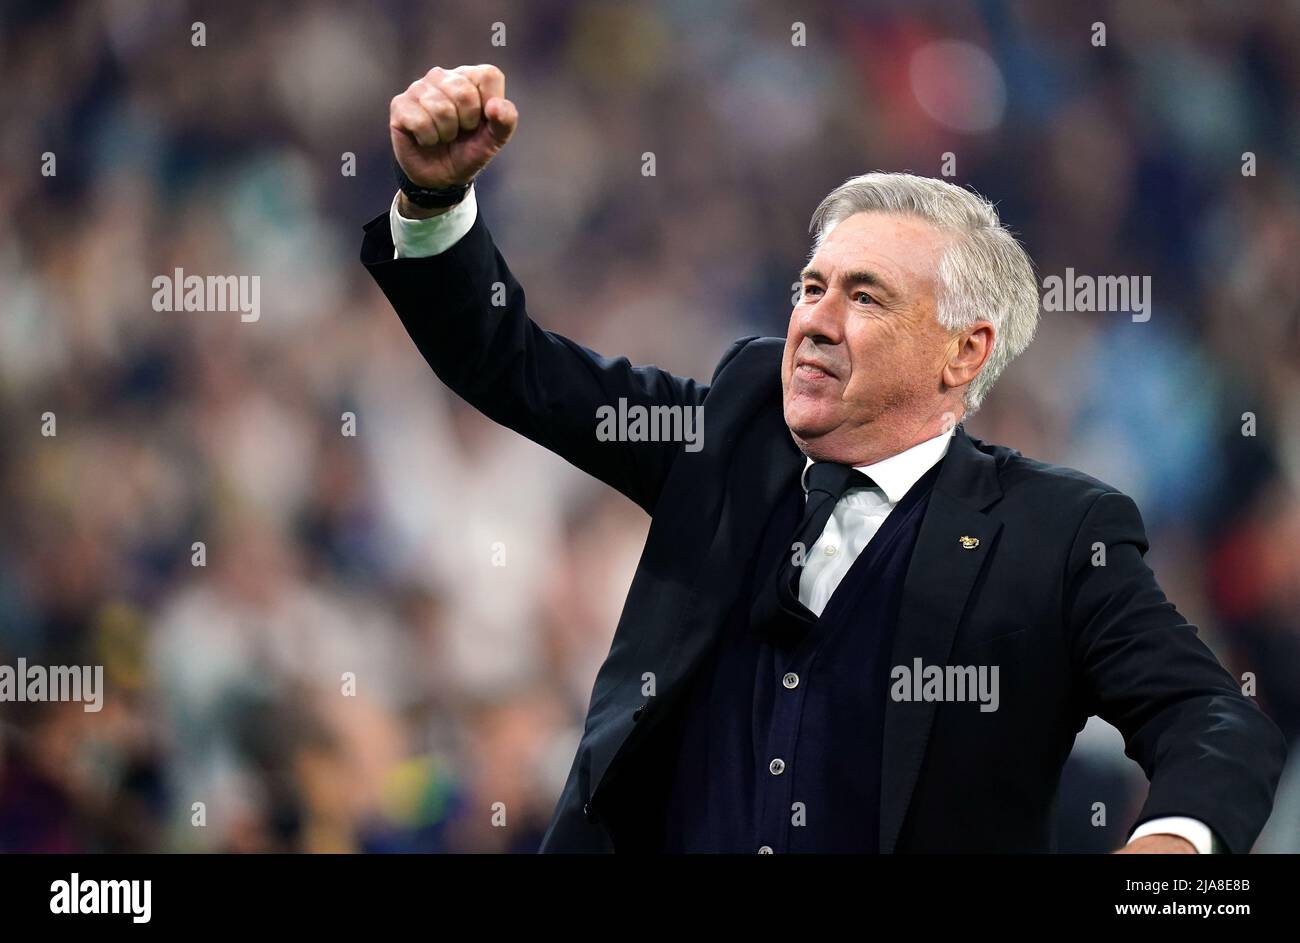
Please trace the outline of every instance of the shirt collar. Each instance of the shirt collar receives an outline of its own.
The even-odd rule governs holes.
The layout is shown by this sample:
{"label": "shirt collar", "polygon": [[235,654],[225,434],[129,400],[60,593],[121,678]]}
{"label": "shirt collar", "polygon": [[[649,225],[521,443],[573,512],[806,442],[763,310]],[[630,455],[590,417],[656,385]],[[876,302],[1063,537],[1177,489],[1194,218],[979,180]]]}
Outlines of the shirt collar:
{"label": "shirt collar", "polygon": [[[891,504],[897,503],[918,480],[945,455],[955,431],[955,427],[900,452],[870,465],[855,466],[855,469],[869,476],[884,493]],[[808,457],[801,479],[802,488],[807,493],[806,476],[807,470],[814,462]]]}

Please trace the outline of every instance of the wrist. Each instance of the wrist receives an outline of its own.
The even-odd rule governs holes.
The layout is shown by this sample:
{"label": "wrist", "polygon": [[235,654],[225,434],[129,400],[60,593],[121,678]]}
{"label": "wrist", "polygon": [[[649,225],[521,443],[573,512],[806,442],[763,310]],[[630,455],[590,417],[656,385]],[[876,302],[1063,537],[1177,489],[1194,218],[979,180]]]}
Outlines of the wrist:
{"label": "wrist", "polygon": [[[452,207],[462,202],[472,185],[472,179],[463,183],[454,183],[439,187],[429,187],[416,183],[406,173],[399,160],[394,156],[393,167],[399,189],[408,206],[425,210],[444,209]],[[417,219],[428,219],[429,215],[409,217]]]}
{"label": "wrist", "polygon": [[399,190],[397,197],[397,208],[399,215],[406,219],[417,220],[429,219],[442,215],[456,207],[452,206],[430,208],[420,207],[412,202],[405,193]]}

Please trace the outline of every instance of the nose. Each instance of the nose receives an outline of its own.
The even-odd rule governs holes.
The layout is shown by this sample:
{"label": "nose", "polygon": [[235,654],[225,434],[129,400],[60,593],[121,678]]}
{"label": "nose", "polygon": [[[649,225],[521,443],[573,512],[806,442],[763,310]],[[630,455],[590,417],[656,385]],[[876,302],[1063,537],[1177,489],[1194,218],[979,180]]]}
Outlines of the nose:
{"label": "nose", "polygon": [[842,339],[843,321],[842,306],[834,291],[825,291],[811,303],[799,305],[797,309],[797,326],[803,335],[818,343],[839,344]]}

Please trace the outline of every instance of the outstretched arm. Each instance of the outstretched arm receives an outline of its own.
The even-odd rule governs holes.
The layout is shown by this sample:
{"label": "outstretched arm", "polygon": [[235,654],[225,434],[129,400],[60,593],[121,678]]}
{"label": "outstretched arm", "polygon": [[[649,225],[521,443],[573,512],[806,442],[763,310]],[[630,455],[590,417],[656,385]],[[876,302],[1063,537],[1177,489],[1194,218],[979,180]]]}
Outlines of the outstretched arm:
{"label": "outstretched arm", "polygon": [[[424,358],[448,387],[487,416],[551,450],[652,511],[671,464],[688,443],[681,441],[627,441],[619,435],[609,437],[610,420],[640,413],[700,433],[700,410],[708,387],[653,367],[631,365],[626,358],[606,358],[531,321],[523,289],[507,266],[477,209],[464,235],[458,231],[470,219],[467,209],[421,209],[402,195],[392,211],[401,218],[379,217],[367,225],[360,257],[393,306]],[[390,103],[390,123],[395,155],[406,176],[422,187],[434,189],[471,182],[512,135],[519,115],[504,95],[504,76],[493,66],[471,66],[451,70],[433,69]],[[408,217],[423,217],[456,241],[444,249],[436,237],[422,248],[440,250],[434,255],[395,258],[394,229],[401,240]],[[437,218],[456,212],[458,219]]]}

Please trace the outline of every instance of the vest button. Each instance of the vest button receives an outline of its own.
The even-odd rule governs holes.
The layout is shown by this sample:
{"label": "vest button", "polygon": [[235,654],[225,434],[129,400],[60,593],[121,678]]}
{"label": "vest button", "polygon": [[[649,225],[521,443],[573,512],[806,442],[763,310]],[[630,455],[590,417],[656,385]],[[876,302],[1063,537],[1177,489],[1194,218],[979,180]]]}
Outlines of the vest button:
{"label": "vest button", "polygon": [[799,683],[799,676],[793,672],[788,672],[783,676],[782,681],[785,688],[789,689],[793,689],[797,687]]}
{"label": "vest button", "polygon": [[774,775],[780,775],[785,770],[785,762],[780,758],[775,758],[770,762],[769,767],[770,772]]}

